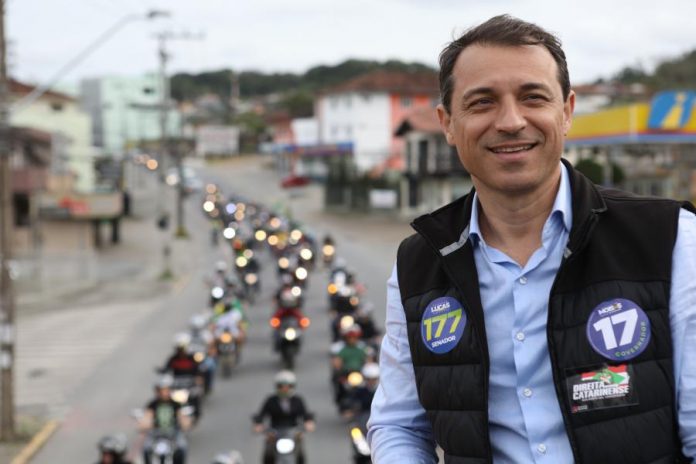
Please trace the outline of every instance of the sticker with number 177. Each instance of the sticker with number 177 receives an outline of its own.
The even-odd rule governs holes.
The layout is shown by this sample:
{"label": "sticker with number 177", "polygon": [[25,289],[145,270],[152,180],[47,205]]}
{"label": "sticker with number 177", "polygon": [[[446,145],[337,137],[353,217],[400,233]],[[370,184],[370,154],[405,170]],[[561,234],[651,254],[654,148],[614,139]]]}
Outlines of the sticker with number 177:
{"label": "sticker with number 177", "polygon": [[466,324],[466,314],[461,303],[454,298],[450,297],[440,297],[430,302],[425,309],[421,322],[421,337],[424,344],[429,350],[437,354],[443,354],[452,350],[457,344],[461,338]]}
{"label": "sticker with number 177", "polygon": [[640,355],[648,346],[651,335],[650,321],[644,310],[631,300],[617,298],[601,302],[591,313],[586,327],[587,337],[593,349],[602,356],[613,361],[623,361],[632,359]]}

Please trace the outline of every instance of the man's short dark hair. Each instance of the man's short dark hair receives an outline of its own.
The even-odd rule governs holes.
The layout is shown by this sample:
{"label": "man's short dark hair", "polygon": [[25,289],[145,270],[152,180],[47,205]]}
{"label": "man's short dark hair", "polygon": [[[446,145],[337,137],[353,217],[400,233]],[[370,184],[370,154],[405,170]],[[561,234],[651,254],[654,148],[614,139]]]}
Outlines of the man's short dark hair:
{"label": "man's short dark hair", "polygon": [[461,36],[447,45],[440,54],[439,59],[440,68],[439,75],[440,94],[442,103],[449,114],[451,107],[452,92],[454,87],[453,70],[456,61],[462,51],[469,46],[475,44],[483,44],[505,46],[542,45],[549,51],[557,65],[558,71],[558,79],[561,86],[564,102],[568,97],[570,90],[570,82],[565,54],[561,46],[561,41],[554,35],[534,24],[526,22],[508,15],[498,15],[475,27],[468,30]]}

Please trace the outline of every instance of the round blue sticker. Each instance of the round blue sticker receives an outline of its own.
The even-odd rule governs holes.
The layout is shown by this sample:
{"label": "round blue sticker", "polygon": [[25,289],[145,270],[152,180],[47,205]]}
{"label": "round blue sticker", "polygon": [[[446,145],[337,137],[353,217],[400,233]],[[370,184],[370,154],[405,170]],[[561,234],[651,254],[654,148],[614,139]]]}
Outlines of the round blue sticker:
{"label": "round blue sticker", "polygon": [[645,312],[635,302],[625,299],[618,298],[603,302],[593,309],[586,326],[587,337],[591,345],[596,352],[606,358],[613,361],[623,361],[632,359],[638,356],[647,348],[651,335],[650,321]]}
{"label": "round blue sticker", "polygon": [[452,350],[461,338],[466,324],[466,316],[462,304],[452,297],[440,297],[430,302],[424,312],[421,322],[421,332],[422,340],[426,347],[431,351],[438,354],[443,354]]}

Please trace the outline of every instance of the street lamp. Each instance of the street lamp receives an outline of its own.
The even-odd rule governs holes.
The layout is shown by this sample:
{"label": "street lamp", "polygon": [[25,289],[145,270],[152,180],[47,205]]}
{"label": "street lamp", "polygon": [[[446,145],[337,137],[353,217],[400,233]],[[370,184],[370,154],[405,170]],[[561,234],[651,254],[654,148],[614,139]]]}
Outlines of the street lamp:
{"label": "street lamp", "polygon": [[152,9],[144,14],[129,14],[123,17],[99,36],[72,59],[64,65],[45,83],[34,88],[34,90],[22,98],[16,101],[10,108],[10,113],[15,114],[28,107],[63,78],[71,70],[102,45],[117,32],[129,23],[140,20],[154,20],[158,18],[163,18],[171,16],[169,12],[164,10],[156,10]]}

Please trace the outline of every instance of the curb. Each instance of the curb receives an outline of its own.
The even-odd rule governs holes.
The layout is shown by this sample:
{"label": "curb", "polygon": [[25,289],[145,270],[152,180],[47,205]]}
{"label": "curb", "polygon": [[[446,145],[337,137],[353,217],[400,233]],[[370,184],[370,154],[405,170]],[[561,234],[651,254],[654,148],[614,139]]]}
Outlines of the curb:
{"label": "curb", "polygon": [[11,462],[10,464],[27,464],[32,457],[39,451],[58,428],[60,424],[58,420],[49,420],[44,426],[31,440]]}

